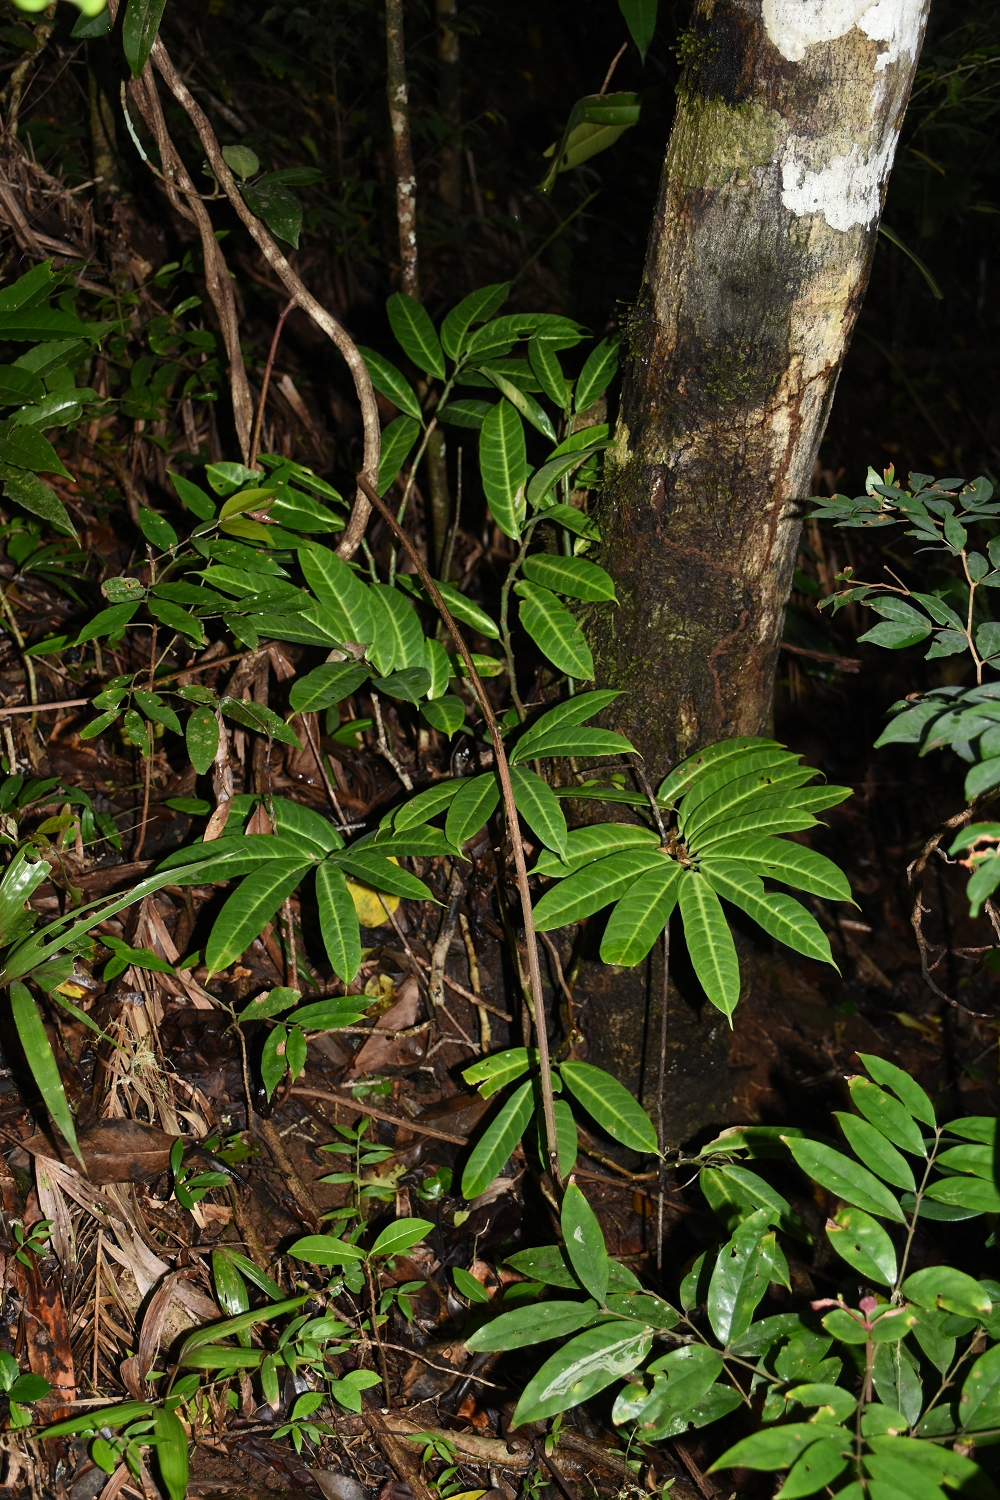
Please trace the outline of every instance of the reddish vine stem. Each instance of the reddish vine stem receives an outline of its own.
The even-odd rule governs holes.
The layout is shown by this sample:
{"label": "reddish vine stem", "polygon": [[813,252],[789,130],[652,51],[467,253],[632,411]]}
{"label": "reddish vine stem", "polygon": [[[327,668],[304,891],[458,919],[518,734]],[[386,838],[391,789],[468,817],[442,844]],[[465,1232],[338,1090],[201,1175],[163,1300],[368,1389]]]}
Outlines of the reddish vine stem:
{"label": "reddish vine stem", "polygon": [[534,1022],[539,1058],[540,1082],[549,1166],[553,1180],[561,1186],[555,1117],[540,965],[523,844],[521,839],[510,771],[498,723],[468,648],[425,563],[389,508],[363,474],[357,474],[358,485],[395,535],[410,558],[456,645],[477,698],[491,737],[512,846],[526,940],[530,988],[534,1010]]}
{"label": "reddish vine stem", "polygon": [[248,466],[251,470],[256,467],[257,456],[261,437],[263,419],[270,382],[278,346],[286,319],[297,304],[293,297],[282,310],[276,325],[269,352],[262,383],[262,388],[251,439]]}

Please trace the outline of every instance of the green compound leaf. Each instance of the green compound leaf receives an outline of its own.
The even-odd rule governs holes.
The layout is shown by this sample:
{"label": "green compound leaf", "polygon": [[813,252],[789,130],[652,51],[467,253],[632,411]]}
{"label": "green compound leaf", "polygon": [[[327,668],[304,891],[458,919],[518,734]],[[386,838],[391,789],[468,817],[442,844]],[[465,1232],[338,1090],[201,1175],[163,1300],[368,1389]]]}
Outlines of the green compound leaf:
{"label": "green compound leaf", "polygon": [[524,485],[527,474],[525,436],[521,416],[508,399],[504,398],[486,415],[480,433],[479,456],[483,485],[491,515],[505,535],[516,540],[520,537],[525,514]]}
{"label": "green compound leaf", "polygon": [[444,358],[440,340],[426,311],[420,303],[405,293],[395,293],[387,300],[386,308],[391,328],[400,346],[417,367],[425,373],[443,380],[446,373]]}
{"label": "green compound leaf", "polygon": [[593,1210],[579,1187],[571,1182],[565,1191],[561,1213],[561,1229],[568,1257],[583,1286],[602,1306],[607,1296],[609,1275],[609,1262],[602,1231]]}
{"label": "green compound leaf", "polygon": [[670,866],[654,869],[639,877],[615,906],[602,937],[600,953],[604,963],[633,966],[646,957],[658,937],[663,931],[676,904],[681,866],[675,861]]}
{"label": "green compound leaf", "polygon": [[904,1223],[905,1219],[897,1200],[873,1174],[841,1153],[822,1143],[788,1135],[781,1137],[804,1172],[845,1202],[877,1216]]}
{"label": "green compound leaf", "polygon": [[730,839],[722,839],[712,845],[711,857],[737,860],[758,875],[830,900],[853,902],[850,886],[845,875],[830,859],[803,845],[764,835],[743,834]]}
{"label": "green compound leaf", "polygon": [[497,1177],[525,1132],[534,1109],[533,1083],[529,1080],[518,1088],[503,1105],[472,1150],[463,1174],[461,1188],[463,1196],[467,1201],[478,1197]]}
{"label": "green compound leaf", "polygon": [[69,1108],[56,1060],[37,1005],[27,987],[18,980],[10,985],[11,1006],[16,1029],[28,1065],[50,1116],[82,1165],[83,1159],[78,1146],[73,1118]]}
{"label": "green compound leaf", "polygon": [[327,955],[338,978],[347,983],[354,979],[361,964],[362,954],[358,915],[343,872],[328,861],[320,865],[315,873],[320,926]]}
{"label": "green compound leaf", "polygon": [[891,1238],[877,1221],[861,1209],[849,1207],[839,1210],[834,1219],[827,1221],[826,1228],[827,1238],[837,1254],[864,1277],[882,1285],[893,1286],[897,1273],[897,1260]]}
{"label": "green compound leaf", "polygon": [[609,1073],[593,1065],[577,1061],[566,1061],[559,1066],[559,1073],[569,1091],[603,1129],[621,1144],[641,1153],[658,1153],[658,1143],[655,1129],[647,1114],[623,1085]]}
{"label": "green compound leaf", "polygon": [[710,1002],[730,1019],[738,1003],[740,994],[740,971],[734,942],[718,897],[703,875],[690,869],[684,871],[678,882],[679,902],[687,946],[695,972]]}
{"label": "green compound leaf", "polygon": [[309,865],[300,859],[272,859],[248,875],[226,902],[215,922],[206,944],[205,961],[210,972],[219,973],[241,956],[273,916],[287,896],[292,894]]}
{"label": "green compound leaf", "polygon": [[596,860],[627,849],[657,847],[659,842],[657,834],[638,825],[612,823],[588,825],[568,831],[565,856],[561,861],[552,853],[543,850],[536,862],[533,873],[564,877]]}

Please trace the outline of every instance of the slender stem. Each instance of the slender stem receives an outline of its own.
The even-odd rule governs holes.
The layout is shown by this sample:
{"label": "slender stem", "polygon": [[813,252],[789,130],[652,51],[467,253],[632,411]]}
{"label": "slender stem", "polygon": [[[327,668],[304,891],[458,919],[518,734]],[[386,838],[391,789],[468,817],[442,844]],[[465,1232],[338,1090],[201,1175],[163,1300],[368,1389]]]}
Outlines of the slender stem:
{"label": "slender stem", "polygon": [[416,178],[411,139],[404,37],[402,0],[386,0],[387,88],[396,188],[396,208],[399,242],[402,292],[412,297],[419,298],[418,257],[416,230]]}
{"label": "slender stem", "polygon": [[538,516],[525,527],[517,556],[509,569],[501,591],[501,609],[500,613],[501,635],[501,643],[506,659],[512,698],[521,723],[525,721],[526,711],[518,693],[513,649],[508,620],[510,592],[518,572],[523,562]]}
{"label": "slender stem", "polygon": [[663,955],[663,968],[660,1049],[657,1106],[657,1136],[660,1159],[658,1167],[657,1256],[657,1274],[662,1274],[663,1225],[665,1190],[664,1125],[664,1104],[667,1040],[670,938],[669,922],[664,928],[662,941]]}
{"label": "slender stem", "polygon": [[261,393],[253,429],[247,467],[252,469],[256,467],[257,456],[260,442],[263,418],[271,376],[278,346],[285,321],[297,304],[296,298],[292,298],[287,304],[280,315],[274,331],[263,378]]}
{"label": "slender stem", "polygon": [[892,1303],[897,1306],[902,1299],[901,1286],[906,1274],[908,1261],[922,1200],[940,1145],[943,1127],[935,1127],[935,1143],[929,1155],[922,1179],[915,1195],[915,1202],[901,1259],[899,1271],[891,1296]]}
{"label": "slender stem", "polygon": [[541,974],[525,857],[509,766],[497,720],[466,643],[426,566],[408,537],[397,524],[392,513],[364,475],[358,474],[358,485],[396,534],[415,565],[416,570],[454,640],[477,698],[492,741],[512,846],[527,946],[530,985],[535,1005],[537,1042],[547,1151],[553,1180],[561,1185],[553,1096]]}
{"label": "slender stem", "polygon": [[378,738],[378,746],[380,751],[408,792],[413,792],[413,782],[395,755],[389,743],[382,717],[380,701],[376,693],[372,691],[370,695],[376,722]]}
{"label": "slender stem", "polygon": [[378,1352],[386,1407],[391,1409],[392,1401],[385,1355],[378,1326],[378,1308],[373,1274],[370,1261],[366,1256],[364,1264],[370,1299],[372,1333]]}
{"label": "slender stem", "polygon": [[[7,619],[16,642],[20,650],[28,681],[30,701],[33,707],[38,705],[37,681],[32,659],[27,655],[25,638],[20,630],[5,591],[0,586],[0,607]],[[29,727],[32,735],[37,727],[37,720],[33,712]]]}
{"label": "slender stem", "polygon": [[[397,522],[401,525],[414,487],[418,466],[423,458],[430,438],[437,425],[437,418],[433,417],[425,429],[421,443],[412,461],[400,505],[397,512]],[[398,552],[394,545],[390,558],[389,581],[390,585],[394,584],[396,573]]]}
{"label": "slender stem", "polygon": [[610,64],[599,92],[599,97],[603,97],[609,86],[618,63],[628,47],[627,40],[620,48],[612,60]]}

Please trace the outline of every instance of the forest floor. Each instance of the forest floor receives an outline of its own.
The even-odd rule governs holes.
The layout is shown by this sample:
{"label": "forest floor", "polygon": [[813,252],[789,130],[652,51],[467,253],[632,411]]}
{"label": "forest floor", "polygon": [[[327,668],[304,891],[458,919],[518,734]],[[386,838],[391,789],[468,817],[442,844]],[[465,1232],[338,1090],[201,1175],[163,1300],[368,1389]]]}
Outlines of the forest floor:
{"label": "forest floor", "polygon": [[[381,1337],[392,1404],[376,1388],[359,1414],[339,1411],[320,1450],[271,1437],[305,1382],[288,1374],[277,1407],[257,1404],[248,1379],[208,1411],[194,1447],[190,1496],[249,1499],[271,1494],[435,1500],[444,1458],[421,1459],[427,1432],[454,1445],[455,1484],[505,1500],[550,1486],[567,1500],[659,1490],[666,1481],[685,1500],[717,1493],[705,1470],[727,1440],[728,1422],[653,1449],[624,1450],[601,1398],[570,1412],[550,1454],[542,1430],[508,1430],[520,1383],[516,1361],[466,1351],[459,1335],[469,1309],[456,1297],[450,1271],[466,1267],[491,1295],[512,1275],[501,1263],[513,1249],[552,1240],[558,1228],[551,1195],[520,1147],[500,1180],[466,1205],[449,1178],[486,1105],[460,1079],[463,1066],[515,1039],[521,999],[510,967],[497,898],[495,854],[487,838],[473,850],[460,904],[448,903],[444,861],[419,861],[419,874],[445,899],[371,914],[362,969],[352,988],[378,999],[356,1031],[311,1042],[305,1072],[248,1108],[248,1074],[229,1008],[287,982],[315,996],[331,992],[309,961],[316,949],[307,904],[292,898],[294,953],[280,923],[219,977],[179,961],[198,951],[223,887],[166,888],[97,933],[150,949],[175,967],[171,974],[131,969],[104,983],[105,944],[76,969],[68,993],[109,1034],[113,1048],[67,1017],[52,1037],[90,1176],[81,1179],[50,1136],[8,1027],[0,1091],[0,1189],[5,1214],[26,1224],[52,1219],[50,1249],[25,1268],[8,1249],[0,1342],[55,1387],[37,1413],[50,1419],[74,1401],[148,1397],[153,1361],[195,1323],[218,1318],[209,1271],[212,1249],[227,1244],[269,1267],[298,1234],[320,1230],[360,1190],[372,1225],[416,1214],[436,1224],[424,1243],[383,1276],[383,1290],[411,1282],[412,1321],[393,1306]],[[937,856],[924,880],[925,925],[938,995],[922,976],[905,869],[959,797],[937,763],[869,749],[890,683],[883,660],[864,659],[860,673],[786,673],[779,696],[779,735],[855,795],[831,813],[815,844],[847,870],[859,908],[847,916],[817,905],[841,971],[744,942],[745,995],[714,1066],[705,1069],[691,1104],[703,1142],[727,1124],[764,1122],[828,1128],[829,1111],[843,1102],[856,1050],[878,1052],[916,1076],[947,1115],[995,1113],[999,1102],[994,958],[965,914],[962,873]],[[137,860],[143,764],[128,746],[80,738],[87,711],[72,707],[46,714],[36,734],[18,717],[18,751],[35,775],[85,790],[123,829],[123,849],[68,842],[33,904],[46,917],[72,900],[124,889],[197,831],[190,818],[166,804],[195,793],[194,772],[176,773],[162,748],[154,756],[149,820]],[[674,1294],[681,1270],[715,1231],[689,1173],[651,1172],[606,1141],[582,1137],[578,1174],[615,1254],[666,1295]],[[110,1491],[82,1442],[20,1445],[8,1434],[14,1490],[86,1500]],[[344,810],[360,823],[381,817],[399,786],[366,732],[322,741]],[[327,790],[309,753],[274,745],[264,772],[274,793],[326,810]],[[170,1195],[169,1150],[182,1128],[207,1144],[188,1153],[190,1164],[224,1172],[228,1180],[188,1212]],[[586,1016],[566,1035],[573,952],[546,945],[554,1043],[586,1056]],[[359,1124],[392,1153],[354,1184],[321,1181],[339,1161],[322,1150]],[[827,1275],[822,1255],[792,1266],[794,1297],[810,1296]],[[236,693],[252,657],[202,670],[200,680]],[[0,663],[3,702],[23,702],[22,665],[10,649]],[[447,924],[445,1005],[430,1005],[428,979]],[[41,698],[63,702],[73,688],[50,671]],[[20,602],[51,630],[55,599]],[[690,1004],[680,989],[668,1001],[668,1032]],[[282,646],[268,657],[276,678],[295,667]],[[42,820],[63,809],[58,787],[34,812]],[[234,736],[234,753],[251,775],[252,747]],[[377,1364],[374,1346],[340,1362]],[[115,537],[87,538],[114,559]],[[418,782],[434,768],[411,764]]]}

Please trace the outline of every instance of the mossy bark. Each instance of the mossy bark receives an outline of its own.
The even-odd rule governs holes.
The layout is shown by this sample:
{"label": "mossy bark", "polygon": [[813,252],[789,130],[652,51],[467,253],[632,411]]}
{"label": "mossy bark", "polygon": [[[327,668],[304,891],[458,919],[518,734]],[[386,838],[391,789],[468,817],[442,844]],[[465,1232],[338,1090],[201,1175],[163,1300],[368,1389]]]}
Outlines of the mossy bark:
{"label": "mossy bark", "polygon": [[685,66],[637,305],[628,324],[622,407],[600,507],[604,565],[615,579],[620,605],[594,633],[599,680],[624,690],[613,716],[641,751],[654,781],[690,750],[723,737],[764,731],[768,726],[776,661],[799,532],[799,502],[809,494],[812,470],[850,334],[866,287],[884,193],[922,39],[928,0],[762,0],[697,0],[692,26],[681,41]]}

